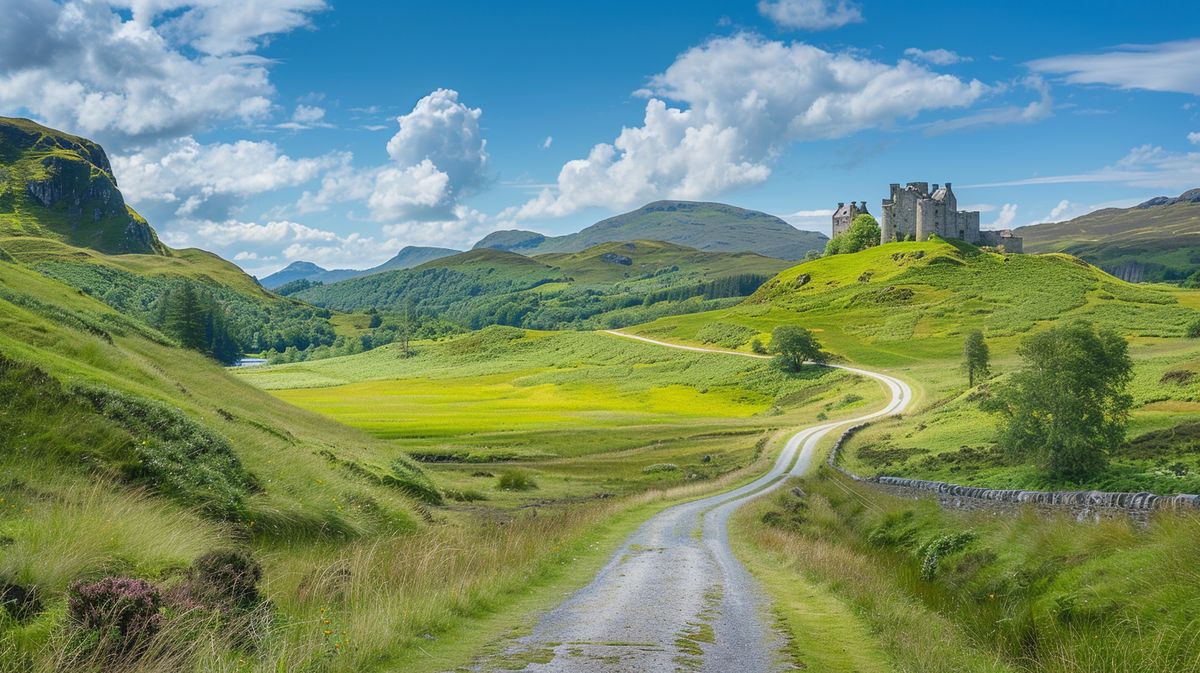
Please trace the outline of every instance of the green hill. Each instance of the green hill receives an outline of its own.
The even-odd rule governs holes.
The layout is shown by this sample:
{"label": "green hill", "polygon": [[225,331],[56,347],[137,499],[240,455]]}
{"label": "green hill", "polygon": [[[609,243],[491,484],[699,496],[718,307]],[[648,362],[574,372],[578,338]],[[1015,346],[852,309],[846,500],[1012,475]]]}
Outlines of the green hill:
{"label": "green hill", "polygon": [[1024,238],[1025,249],[1030,252],[1064,252],[1074,255],[1124,279],[1132,281],[1179,281],[1200,269],[1200,190],[1191,190],[1178,197],[1158,197],[1131,208],[1122,209],[1112,208],[1096,211],[1068,221],[1035,225],[1019,228],[1016,234]]}
{"label": "green hill", "polygon": [[301,290],[292,296],[319,306],[346,311],[369,309],[398,312],[407,308],[420,315],[440,316],[471,328],[497,324],[542,329],[624,326],[667,314],[700,311],[734,303],[789,263],[752,253],[715,253],[657,241],[633,241],[598,245],[581,252],[544,254],[531,257],[508,251],[482,248],[432,261],[410,270],[389,272]]}
{"label": "green hill", "polygon": [[110,253],[167,254],[166,250],[146,221],[123,201],[105,151],[93,142],[47,128],[28,120],[0,117],[0,236],[28,236],[53,239]]}
{"label": "green hill", "polygon": [[605,219],[574,234],[552,237],[527,231],[513,230],[494,232],[475,244],[475,248],[493,248],[533,255],[558,252],[578,252],[602,243],[623,241],[652,240],[669,242],[705,251],[722,252],[753,252],[780,259],[797,260],[803,258],[808,251],[822,251],[828,239],[823,234],[796,229],[778,217],[757,211],[716,203],[681,201],[656,201],[633,211]]}
{"label": "green hill", "polygon": [[429,261],[456,254],[461,251],[445,248],[413,246],[406,246],[393,257],[380,265],[366,269],[343,269],[327,270],[310,262],[300,261],[294,262],[279,271],[264,277],[260,281],[263,286],[273,290],[298,280],[325,283],[331,283],[390,270],[413,268]]}

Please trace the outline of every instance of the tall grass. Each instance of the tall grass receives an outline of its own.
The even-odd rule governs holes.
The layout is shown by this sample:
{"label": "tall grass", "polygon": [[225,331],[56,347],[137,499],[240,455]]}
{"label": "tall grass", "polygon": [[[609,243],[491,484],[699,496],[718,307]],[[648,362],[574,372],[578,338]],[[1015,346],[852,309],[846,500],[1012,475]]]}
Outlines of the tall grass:
{"label": "tall grass", "polygon": [[[1161,514],[1144,530],[1125,520],[1082,525],[1067,518],[1046,518],[1030,512],[1016,517],[941,511],[934,503],[897,500],[827,474],[802,483],[808,495],[800,505],[788,494],[759,506],[758,515],[775,512],[756,525],[750,543],[786,555],[796,571],[828,588],[855,607],[906,671],[1007,670],[1054,673],[1093,673],[1145,671],[1200,672],[1200,567],[1194,560],[1200,552],[1200,516]],[[966,533],[970,541],[939,558],[931,574],[926,558],[937,539]]]}

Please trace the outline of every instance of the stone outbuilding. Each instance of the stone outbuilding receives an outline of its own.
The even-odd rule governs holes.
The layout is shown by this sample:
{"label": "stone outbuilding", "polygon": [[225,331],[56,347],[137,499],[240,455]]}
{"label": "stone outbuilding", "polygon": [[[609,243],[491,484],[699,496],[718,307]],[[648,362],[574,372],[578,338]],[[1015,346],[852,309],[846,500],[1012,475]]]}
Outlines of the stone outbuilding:
{"label": "stone outbuilding", "polygon": [[853,201],[847,203],[839,202],[832,218],[832,236],[837,236],[846,232],[849,228],[855,217],[861,214],[869,214],[866,202],[862,201],[859,206]]}

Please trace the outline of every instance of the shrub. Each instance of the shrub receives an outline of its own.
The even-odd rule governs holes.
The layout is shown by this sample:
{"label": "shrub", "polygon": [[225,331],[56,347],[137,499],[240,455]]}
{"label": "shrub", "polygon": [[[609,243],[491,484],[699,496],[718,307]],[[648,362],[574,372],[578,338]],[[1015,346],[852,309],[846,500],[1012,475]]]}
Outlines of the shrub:
{"label": "shrub", "polygon": [[497,487],[499,490],[514,491],[526,491],[538,488],[536,483],[529,474],[518,470],[508,470],[500,474]]}
{"label": "shrub", "polygon": [[42,603],[40,599],[40,592],[36,586],[26,586],[0,581],[0,608],[14,619],[18,621],[24,621],[41,612],[42,608]]}
{"label": "shrub", "polygon": [[1200,338],[1200,320],[1196,320],[1189,324],[1187,328],[1187,337],[1195,339],[1196,338]]}
{"label": "shrub", "polygon": [[937,575],[942,558],[962,550],[977,537],[975,533],[970,530],[944,534],[930,540],[918,550],[918,555],[921,559],[921,577],[927,581],[934,579]]}
{"label": "shrub", "polygon": [[97,649],[108,650],[121,654],[133,653],[146,644],[162,627],[163,617],[160,612],[161,598],[158,588],[144,580],[120,577],[107,577],[94,582],[75,581],[68,589],[68,615],[78,627],[95,635]]}
{"label": "shrub", "polygon": [[642,469],[642,473],[647,474],[678,471],[679,469],[678,465],[667,463],[659,463],[650,465]]}
{"label": "shrub", "polygon": [[231,550],[214,550],[199,557],[194,564],[194,574],[198,596],[204,603],[218,607],[232,607],[241,610],[250,610],[263,601],[256,587],[262,576],[262,567],[247,551]]}
{"label": "shrub", "polygon": [[759,354],[767,354],[767,350],[760,338],[755,337],[750,343],[752,352]]}

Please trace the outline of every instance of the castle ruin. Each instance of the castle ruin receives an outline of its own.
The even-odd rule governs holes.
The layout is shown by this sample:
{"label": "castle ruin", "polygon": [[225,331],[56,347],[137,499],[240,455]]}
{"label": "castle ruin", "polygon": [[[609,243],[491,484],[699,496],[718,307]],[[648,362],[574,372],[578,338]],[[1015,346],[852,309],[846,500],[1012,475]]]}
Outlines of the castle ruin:
{"label": "castle ruin", "polygon": [[[897,183],[890,184],[890,197],[882,201],[881,230],[881,243],[909,240],[924,241],[934,234],[944,239],[959,239],[975,245],[1003,248],[1006,252],[1019,253],[1023,251],[1022,239],[1009,230],[990,231],[980,229],[980,213],[976,211],[958,211],[956,198],[948,181],[943,187],[935,183],[931,192],[927,182],[911,182],[903,187]],[[834,215],[834,236],[838,233],[838,218]]]}
{"label": "castle ruin", "polygon": [[832,236],[837,236],[846,233],[855,217],[861,214],[869,214],[865,200],[859,205],[852,201],[847,204],[839,201],[838,206],[833,215],[832,225]]}

